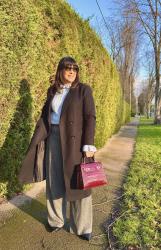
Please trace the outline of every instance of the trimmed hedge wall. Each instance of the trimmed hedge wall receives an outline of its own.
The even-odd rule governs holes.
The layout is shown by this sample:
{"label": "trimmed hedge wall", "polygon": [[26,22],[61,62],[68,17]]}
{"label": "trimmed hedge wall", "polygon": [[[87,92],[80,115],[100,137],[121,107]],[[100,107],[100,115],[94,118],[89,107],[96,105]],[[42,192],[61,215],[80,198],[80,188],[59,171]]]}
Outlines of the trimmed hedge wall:
{"label": "trimmed hedge wall", "polygon": [[[56,67],[61,57],[68,55],[73,56],[77,61],[80,66],[80,80],[92,86],[96,105],[97,119],[95,143],[97,148],[103,146],[107,139],[120,128],[120,126],[129,120],[129,106],[123,99],[118,73],[108,54],[107,50],[103,46],[99,37],[90,27],[89,23],[76,14],[69,4],[61,0],[54,1],[50,0],[23,0],[19,1],[15,0],[10,1],[4,0],[0,6],[0,32],[2,35],[0,39],[0,63],[1,67],[0,76],[0,123],[1,127],[0,134],[0,165],[1,169],[0,174],[0,195],[10,197],[22,189],[18,183],[16,178],[29,143],[37,120],[46,97],[46,92],[49,85],[49,76],[56,71]],[[24,190],[31,186],[25,184]]]}

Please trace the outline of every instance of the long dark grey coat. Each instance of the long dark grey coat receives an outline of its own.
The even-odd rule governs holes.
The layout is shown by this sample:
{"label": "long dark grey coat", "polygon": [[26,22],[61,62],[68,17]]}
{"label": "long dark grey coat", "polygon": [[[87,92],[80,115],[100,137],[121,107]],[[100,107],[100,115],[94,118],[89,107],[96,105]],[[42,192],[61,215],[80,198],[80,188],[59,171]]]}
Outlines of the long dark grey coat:
{"label": "long dark grey coat", "polygon": [[[75,88],[70,88],[70,89],[64,101],[61,114],[59,126],[60,126],[60,131],[62,151],[63,160],[64,176],[65,183],[66,189],[66,196],[69,201],[81,199],[91,194],[91,189],[87,190],[76,190],[71,187],[71,179],[73,175],[74,171],[76,165],[80,164],[82,157],[82,149],[83,145],[94,145],[95,125],[96,123],[95,106],[91,88],[89,85],[79,82]],[[18,177],[19,183],[27,183],[38,182],[46,179],[45,153],[46,147],[46,139],[49,135],[51,130],[51,102],[56,92],[55,86],[49,86],[47,93],[47,98],[45,103],[42,109],[41,115],[37,123],[29,146],[22,164]]]}

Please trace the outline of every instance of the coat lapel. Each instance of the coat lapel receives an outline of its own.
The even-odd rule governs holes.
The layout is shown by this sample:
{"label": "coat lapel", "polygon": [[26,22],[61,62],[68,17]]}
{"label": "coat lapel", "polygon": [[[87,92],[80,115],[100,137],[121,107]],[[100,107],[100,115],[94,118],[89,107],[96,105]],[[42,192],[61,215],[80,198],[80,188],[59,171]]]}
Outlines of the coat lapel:
{"label": "coat lapel", "polygon": [[67,108],[69,105],[72,99],[73,94],[74,94],[76,89],[74,88],[70,88],[70,89],[64,100],[62,107],[60,118],[60,122],[61,120],[63,115],[67,109]]}

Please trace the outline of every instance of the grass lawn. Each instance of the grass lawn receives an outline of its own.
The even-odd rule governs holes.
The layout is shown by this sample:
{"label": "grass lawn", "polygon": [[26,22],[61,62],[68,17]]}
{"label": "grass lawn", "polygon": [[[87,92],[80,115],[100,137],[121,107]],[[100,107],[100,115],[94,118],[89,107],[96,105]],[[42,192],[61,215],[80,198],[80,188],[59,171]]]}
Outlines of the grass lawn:
{"label": "grass lawn", "polygon": [[124,193],[125,194],[121,208],[120,217],[115,223],[113,229],[114,234],[118,240],[120,245],[120,249],[124,249],[124,247],[133,246],[138,247],[138,249],[161,249],[161,177],[161,125],[153,125],[151,119],[141,118],[136,141],[135,150],[134,156],[131,162],[126,180],[123,187]]}

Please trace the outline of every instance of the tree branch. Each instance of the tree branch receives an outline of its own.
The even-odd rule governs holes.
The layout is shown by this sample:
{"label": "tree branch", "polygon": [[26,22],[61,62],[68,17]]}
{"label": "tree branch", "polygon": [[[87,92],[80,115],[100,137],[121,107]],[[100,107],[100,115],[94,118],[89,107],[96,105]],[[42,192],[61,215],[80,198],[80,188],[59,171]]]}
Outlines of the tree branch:
{"label": "tree branch", "polygon": [[139,19],[143,26],[153,45],[154,48],[155,46],[155,44],[153,38],[154,40],[154,36],[153,32],[149,26],[144,20],[142,17],[141,13],[142,13],[138,6],[137,2],[134,0],[132,2],[135,7],[135,12],[133,13],[136,13],[138,15]]}

